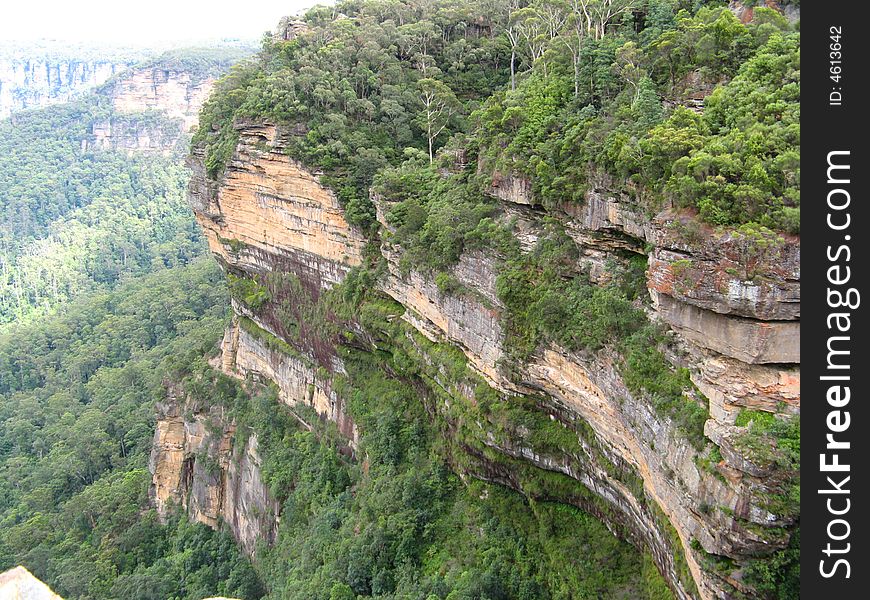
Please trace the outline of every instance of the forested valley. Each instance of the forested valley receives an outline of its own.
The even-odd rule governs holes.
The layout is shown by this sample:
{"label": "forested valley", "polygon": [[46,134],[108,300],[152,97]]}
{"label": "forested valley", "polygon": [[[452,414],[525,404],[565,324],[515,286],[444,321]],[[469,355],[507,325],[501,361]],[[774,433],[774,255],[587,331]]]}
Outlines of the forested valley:
{"label": "forested valley", "polygon": [[[0,571],[22,563],[66,598],[200,598],[218,593],[257,598],[261,586],[248,560],[240,553],[231,537],[180,517],[165,526],[148,506],[148,456],[154,431],[154,401],[165,393],[164,381],[186,371],[212,349],[226,321],[226,290],[219,270],[210,257],[185,201],[187,173],[183,163],[189,138],[177,120],[156,110],[119,115],[111,104],[112,82],[69,103],[14,114],[0,124],[0,385]],[[177,50],[134,65],[141,69],[173,69],[200,78],[218,75],[246,53],[239,48]],[[121,119],[128,127],[164,131],[174,143],[153,153],[87,148],[94,123]]]}

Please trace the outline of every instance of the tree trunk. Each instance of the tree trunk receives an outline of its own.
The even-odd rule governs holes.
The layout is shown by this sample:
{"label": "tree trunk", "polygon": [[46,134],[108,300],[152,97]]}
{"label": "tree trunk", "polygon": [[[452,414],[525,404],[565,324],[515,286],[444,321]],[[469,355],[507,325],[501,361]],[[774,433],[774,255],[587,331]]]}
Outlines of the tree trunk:
{"label": "tree trunk", "polygon": [[577,55],[573,56],[574,76],[574,96],[575,98],[579,97],[580,71],[580,62],[579,51]]}

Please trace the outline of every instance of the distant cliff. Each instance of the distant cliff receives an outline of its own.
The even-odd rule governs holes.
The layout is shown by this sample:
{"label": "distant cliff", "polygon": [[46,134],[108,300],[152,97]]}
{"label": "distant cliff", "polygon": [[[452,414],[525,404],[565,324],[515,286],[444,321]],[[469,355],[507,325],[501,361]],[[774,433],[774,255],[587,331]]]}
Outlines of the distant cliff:
{"label": "distant cliff", "polygon": [[105,85],[99,92],[111,99],[111,116],[93,120],[90,129],[91,135],[83,141],[83,149],[112,149],[127,152],[146,152],[168,154],[174,149],[181,136],[188,133],[197,120],[199,110],[212,88],[215,77],[198,78],[188,72],[155,66],[146,66],[127,70]]}
{"label": "distant cliff", "polygon": [[174,150],[179,139],[196,125],[200,108],[208,97],[218,77],[227,71],[232,64],[249,53],[243,48],[193,48],[169,51],[147,61],[139,63],[109,80],[97,90],[98,94],[110,99],[111,109],[108,116],[94,120],[91,126],[91,136],[83,142],[83,149],[113,149],[128,152],[156,152],[166,154]]}
{"label": "distant cliff", "polygon": [[94,48],[71,48],[55,49],[53,44],[48,43],[44,46],[33,45],[0,46],[0,119],[18,111],[66,102],[99,85],[144,58],[144,52],[130,49],[123,51],[106,50],[98,53]]}
{"label": "distant cliff", "polygon": [[[76,46],[54,42],[14,44],[0,42],[0,118],[5,118],[18,111],[67,102],[108,82],[114,98],[114,108],[120,113],[150,110],[164,110],[172,117],[182,118],[185,131],[195,124],[199,107],[207,96],[212,82],[232,64],[251,52],[244,45],[234,45],[170,50],[161,54],[155,49]],[[112,80],[132,68],[134,75]]]}

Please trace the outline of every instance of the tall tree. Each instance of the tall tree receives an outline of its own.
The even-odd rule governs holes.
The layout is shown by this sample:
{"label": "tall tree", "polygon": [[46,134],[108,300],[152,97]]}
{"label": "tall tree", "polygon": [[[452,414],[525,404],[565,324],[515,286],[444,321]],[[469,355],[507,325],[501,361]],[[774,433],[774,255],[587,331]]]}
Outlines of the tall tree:
{"label": "tall tree", "polygon": [[438,80],[427,78],[418,82],[419,95],[423,108],[420,118],[421,127],[426,133],[428,144],[428,150],[430,165],[434,159],[434,143],[437,137],[442,133],[449,123],[451,117],[459,111],[460,104],[450,87]]}

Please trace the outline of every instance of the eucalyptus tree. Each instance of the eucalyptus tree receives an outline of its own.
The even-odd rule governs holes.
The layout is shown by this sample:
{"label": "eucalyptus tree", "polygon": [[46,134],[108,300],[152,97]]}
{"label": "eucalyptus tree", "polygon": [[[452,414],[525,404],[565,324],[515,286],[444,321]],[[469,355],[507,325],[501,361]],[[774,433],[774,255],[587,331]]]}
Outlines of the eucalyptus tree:
{"label": "eucalyptus tree", "polygon": [[423,107],[418,123],[425,132],[427,139],[430,165],[434,159],[434,145],[435,141],[448,125],[452,116],[460,110],[461,105],[451,89],[441,81],[435,79],[427,78],[417,82],[420,101]]}

